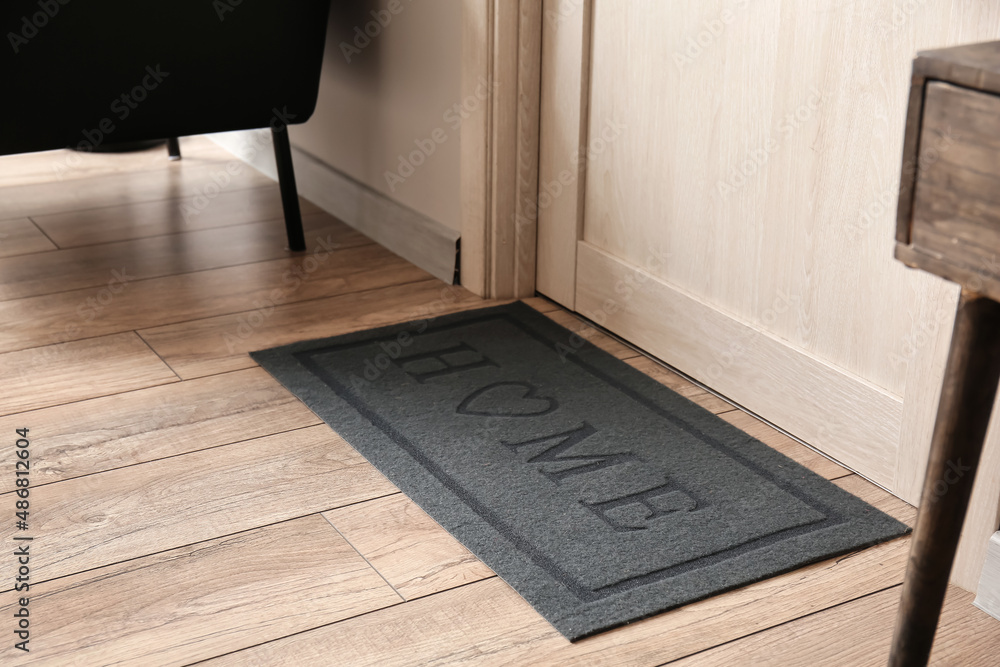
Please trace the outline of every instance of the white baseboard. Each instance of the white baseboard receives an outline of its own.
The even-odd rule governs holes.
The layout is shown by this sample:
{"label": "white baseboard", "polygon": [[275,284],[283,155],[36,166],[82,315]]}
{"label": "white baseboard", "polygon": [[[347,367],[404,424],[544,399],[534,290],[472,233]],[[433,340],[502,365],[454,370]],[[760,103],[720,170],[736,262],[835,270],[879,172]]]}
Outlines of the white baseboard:
{"label": "white baseboard", "polygon": [[[293,145],[292,150],[296,182],[300,195],[383,246],[448,284],[456,283],[459,233],[398,203],[345,175]],[[277,180],[277,173],[269,129],[211,134],[208,138],[271,178]]]}
{"label": "white baseboard", "polygon": [[985,560],[982,571],[974,605],[1000,621],[1000,530],[990,539]]}

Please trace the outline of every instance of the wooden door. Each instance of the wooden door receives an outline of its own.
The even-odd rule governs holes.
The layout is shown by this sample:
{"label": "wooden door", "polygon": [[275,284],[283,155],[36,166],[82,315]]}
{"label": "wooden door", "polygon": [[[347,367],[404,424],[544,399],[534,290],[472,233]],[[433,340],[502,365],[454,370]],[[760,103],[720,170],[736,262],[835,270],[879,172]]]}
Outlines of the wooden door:
{"label": "wooden door", "polygon": [[[662,2],[658,0],[548,0],[543,9],[537,286],[540,292],[594,320],[912,503],[918,499],[957,296],[957,286],[893,261],[893,233],[911,60],[917,50],[1000,38],[1000,5],[966,0],[919,3],[788,0],[714,0],[707,2]],[[977,494],[983,547],[998,521],[1000,448],[993,442]],[[960,560],[958,580],[968,586],[979,569],[973,561],[964,577]]]}

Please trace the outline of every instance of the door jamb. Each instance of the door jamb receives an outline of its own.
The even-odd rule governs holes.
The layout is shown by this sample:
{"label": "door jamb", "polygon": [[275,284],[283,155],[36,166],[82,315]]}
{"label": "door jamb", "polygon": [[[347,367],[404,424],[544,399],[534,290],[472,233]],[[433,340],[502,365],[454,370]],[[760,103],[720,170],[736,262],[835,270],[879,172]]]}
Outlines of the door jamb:
{"label": "door jamb", "polygon": [[467,111],[470,107],[478,111],[465,116],[461,128],[461,247],[460,268],[461,284],[477,295],[489,298],[527,297],[535,294],[537,228],[539,112],[541,57],[542,0],[462,0],[462,108]]}

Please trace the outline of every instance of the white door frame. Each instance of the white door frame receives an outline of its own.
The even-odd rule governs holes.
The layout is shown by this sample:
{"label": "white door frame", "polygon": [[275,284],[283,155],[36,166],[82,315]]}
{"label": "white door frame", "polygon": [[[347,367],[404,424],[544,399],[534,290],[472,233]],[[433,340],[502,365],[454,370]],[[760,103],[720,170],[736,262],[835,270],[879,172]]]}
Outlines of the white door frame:
{"label": "white door frame", "polygon": [[467,108],[481,105],[484,112],[469,116],[461,127],[461,191],[462,209],[460,274],[462,286],[486,298],[528,297],[535,294],[535,276],[538,164],[538,128],[542,0],[462,0],[463,41],[462,96]]}

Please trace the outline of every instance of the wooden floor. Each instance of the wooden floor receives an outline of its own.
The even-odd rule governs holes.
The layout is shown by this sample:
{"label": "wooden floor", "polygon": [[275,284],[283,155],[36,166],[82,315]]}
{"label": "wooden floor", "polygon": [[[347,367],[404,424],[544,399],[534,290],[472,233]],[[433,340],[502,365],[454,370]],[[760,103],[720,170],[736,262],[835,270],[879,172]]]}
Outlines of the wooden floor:
{"label": "wooden floor", "polygon": [[[59,152],[0,158],[0,444],[5,462],[0,480],[1,537],[9,555],[16,536],[30,536],[30,654],[14,649],[15,558],[3,557],[0,605],[0,664],[7,665],[343,665],[879,665],[885,661],[909,540],[903,539],[812,566],[571,644],[248,357],[247,351],[478,306],[483,302],[462,289],[445,286],[304,201],[310,254],[295,258],[286,253],[276,184],[244,167],[205,139],[185,139],[183,161],[167,162],[164,149],[126,155],[79,155]],[[607,338],[541,297],[527,303],[870,503],[909,523],[915,515],[909,506],[612,339]],[[951,590],[933,658],[937,664],[989,665],[1000,655],[1000,624],[971,606],[971,594]],[[28,531],[15,530],[15,432],[30,428],[32,485]]]}

